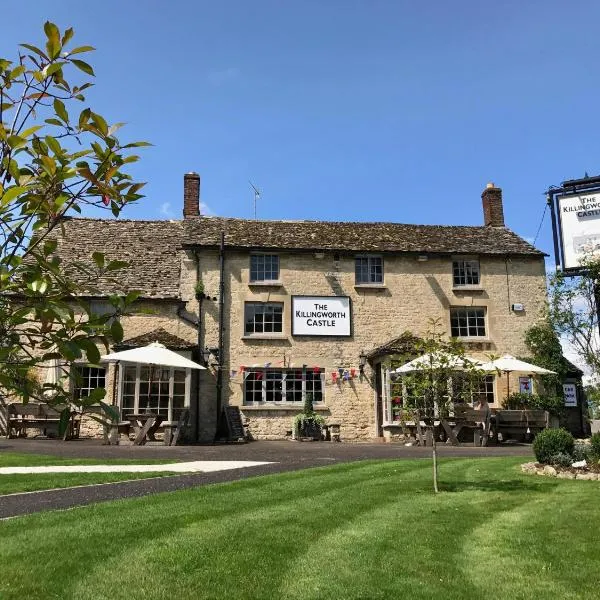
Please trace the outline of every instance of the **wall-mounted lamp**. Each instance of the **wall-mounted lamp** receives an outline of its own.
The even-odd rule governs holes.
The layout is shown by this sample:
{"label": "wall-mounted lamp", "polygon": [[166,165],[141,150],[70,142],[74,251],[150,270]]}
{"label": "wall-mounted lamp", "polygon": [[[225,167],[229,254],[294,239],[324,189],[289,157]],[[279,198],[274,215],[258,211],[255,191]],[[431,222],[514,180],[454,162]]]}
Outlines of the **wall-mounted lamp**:
{"label": "wall-mounted lamp", "polygon": [[204,364],[208,364],[211,357],[214,359],[213,365],[219,365],[219,347],[214,347],[210,348],[206,347],[201,353]]}
{"label": "wall-mounted lamp", "polygon": [[367,356],[364,351],[361,351],[360,355],[359,356],[359,370],[361,377],[364,373],[364,371],[367,361]]}

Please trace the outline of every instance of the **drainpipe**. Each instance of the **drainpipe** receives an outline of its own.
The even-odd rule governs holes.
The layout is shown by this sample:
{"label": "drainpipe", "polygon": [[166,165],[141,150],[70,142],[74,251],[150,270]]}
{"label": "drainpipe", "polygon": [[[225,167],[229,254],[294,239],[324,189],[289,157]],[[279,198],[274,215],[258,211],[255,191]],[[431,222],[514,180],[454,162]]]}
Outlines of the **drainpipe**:
{"label": "drainpipe", "polygon": [[[202,305],[204,296],[203,294],[198,297],[197,337],[197,346],[198,360],[199,362],[203,359],[201,338],[202,332]],[[196,441],[200,441],[200,426],[201,422],[200,413],[200,386],[201,372],[197,371],[197,400],[196,423]],[[196,285],[200,280],[200,251],[195,251],[196,261]]]}
{"label": "drainpipe", "polygon": [[222,230],[221,234],[219,255],[220,261],[220,272],[219,295],[219,328],[218,343],[219,353],[217,369],[217,377],[216,390],[217,394],[216,403],[217,425],[216,435],[218,436],[219,424],[223,402],[223,377],[224,349],[224,299],[225,285],[224,278],[225,256],[225,250],[224,233]]}

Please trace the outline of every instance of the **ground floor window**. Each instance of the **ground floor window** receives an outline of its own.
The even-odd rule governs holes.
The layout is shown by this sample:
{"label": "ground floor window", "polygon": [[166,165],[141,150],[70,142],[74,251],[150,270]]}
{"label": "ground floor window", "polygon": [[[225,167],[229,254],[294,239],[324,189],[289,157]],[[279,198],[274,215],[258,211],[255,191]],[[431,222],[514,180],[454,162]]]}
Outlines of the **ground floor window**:
{"label": "ground floor window", "polygon": [[120,365],[120,407],[122,416],[125,420],[127,414],[148,412],[158,414],[168,421],[177,421],[184,409],[189,408],[191,374],[189,370],[147,365],[134,365],[128,366]]}
{"label": "ground floor window", "polygon": [[73,394],[73,398],[76,400],[87,397],[95,388],[106,388],[106,372],[105,368],[99,367],[92,367],[84,365],[74,365],[72,368]]}
{"label": "ground floor window", "polygon": [[263,369],[250,369],[245,372],[244,381],[244,404],[249,405],[263,403],[277,403],[281,402],[302,404],[309,394],[315,404],[323,401],[323,380],[324,370],[319,368],[303,369],[275,369],[265,368]]}

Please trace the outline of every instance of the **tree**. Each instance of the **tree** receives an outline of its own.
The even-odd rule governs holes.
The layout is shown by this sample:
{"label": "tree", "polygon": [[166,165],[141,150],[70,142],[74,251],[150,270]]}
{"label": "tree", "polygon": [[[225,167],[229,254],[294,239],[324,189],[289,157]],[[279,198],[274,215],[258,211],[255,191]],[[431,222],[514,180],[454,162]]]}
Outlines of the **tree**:
{"label": "tree", "polygon": [[[112,311],[100,316],[91,313],[88,303],[78,298],[82,293],[93,297],[99,278],[116,276],[127,263],[106,260],[102,252],[95,252],[89,262],[71,264],[68,270],[54,254],[63,218],[90,206],[108,209],[116,217],[126,205],[141,198],[140,190],[144,184],[134,181],[125,169],[138,159],[131,149],[148,144],[144,142],[121,143],[116,135],[121,123],[110,126],[102,116],[85,105],[84,91],[92,85],[93,67],[80,57],[94,50],[91,46],[70,47],[74,32],[71,27],[62,33],[54,23],[46,22],[44,26],[46,41],[43,49],[31,44],[21,44],[16,60],[0,58],[0,390],[21,396],[24,401],[50,393],[57,402],[65,400],[65,393],[58,384],[40,384],[32,375],[32,368],[47,365],[51,359],[60,359],[66,365],[82,357],[92,364],[99,363],[98,344],[108,347],[108,340],[121,340],[122,330],[117,317],[127,311],[137,294],[110,297]],[[103,395],[101,390],[89,401],[97,401]]]}
{"label": "tree", "polygon": [[551,327],[569,343],[583,363],[595,374],[600,374],[600,360],[598,330],[598,313],[600,274],[600,259],[592,257],[587,257],[582,261],[583,269],[582,274],[576,277],[569,277],[558,271],[549,281],[549,307],[548,316]]}
{"label": "tree", "polygon": [[408,398],[404,399],[418,410],[417,418],[421,417],[430,433],[432,444],[433,483],[435,494],[439,491],[438,478],[437,435],[435,422],[448,417],[456,402],[470,402],[476,393],[484,373],[478,369],[477,363],[466,358],[464,346],[455,338],[445,339],[445,333],[441,331],[441,323],[439,319],[430,319],[430,328],[424,337],[415,340],[415,351],[424,358],[414,361],[414,369],[405,376],[404,387],[407,391]]}

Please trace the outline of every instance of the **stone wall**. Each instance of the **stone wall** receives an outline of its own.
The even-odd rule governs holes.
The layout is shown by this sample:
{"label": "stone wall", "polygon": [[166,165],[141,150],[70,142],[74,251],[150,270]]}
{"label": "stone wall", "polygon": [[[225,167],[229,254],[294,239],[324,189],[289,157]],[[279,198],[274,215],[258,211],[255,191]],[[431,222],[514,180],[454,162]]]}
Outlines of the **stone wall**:
{"label": "stone wall", "polygon": [[[372,370],[368,367],[362,380],[356,378],[350,382],[333,382],[330,374],[340,367],[358,369],[359,356],[408,330],[419,336],[427,332],[430,318],[439,318],[445,331],[450,331],[450,306],[484,306],[487,311],[487,338],[467,345],[469,355],[487,359],[488,353],[525,355],[524,332],[541,317],[545,301],[545,275],[543,259],[538,257],[481,258],[481,287],[470,290],[453,288],[451,257],[429,256],[427,261],[420,261],[413,255],[384,256],[384,286],[355,286],[354,255],[341,255],[336,262],[333,253],[325,253],[322,259],[311,253],[280,252],[280,285],[249,284],[249,252],[226,250],[225,265],[224,404],[240,405],[249,422],[252,435],[257,438],[284,437],[300,407],[273,410],[269,407],[243,407],[243,378],[239,366],[263,365],[270,362],[272,366],[317,366],[325,369],[325,414],[329,420],[342,423],[341,436],[343,440],[369,439],[376,435],[375,397]],[[351,297],[353,314],[353,334],[351,338],[292,337],[290,320],[292,295],[345,295]],[[244,336],[244,301],[279,302],[284,304],[284,335],[257,338]],[[209,436],[214,430],[215,373],[203,373],[200,395],[202,434]],[[207,295],[219,297],[219,258],[217,250],[203,250],[200,262],[200,275]],[[218,302],[203,301],[202,344],[210,347],[218,345]],[[524,312],[513,312],[511,306],[515,303],[524,304]],[[511,390],[518,391],[518,380],[512,377]],[[182,281],[182,288],[190,288],[194,283]],[[186,273],[195,280],[195,272],[190,269]]]}

